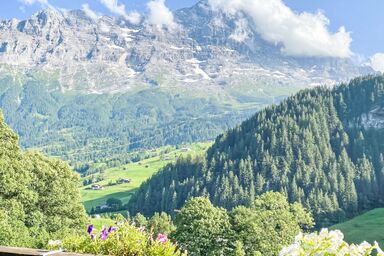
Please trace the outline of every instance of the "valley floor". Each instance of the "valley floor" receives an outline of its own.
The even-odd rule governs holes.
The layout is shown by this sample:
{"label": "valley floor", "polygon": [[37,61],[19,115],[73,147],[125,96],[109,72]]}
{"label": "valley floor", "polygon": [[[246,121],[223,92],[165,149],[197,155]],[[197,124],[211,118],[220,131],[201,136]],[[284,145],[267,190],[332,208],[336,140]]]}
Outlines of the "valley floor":
{"label": "valley floor", "polygon": [[[102,174],[104,179],[99,182],[81,187],[81,196],[86,209],[88,212],[93,208],[105,205],[107,200],[110,198],[120,199],[124,205],[129,199],[134,192],[142,183],[167,164],[175,162],[178,158],[182,156],[202,154],[207,150],[212,143],[210,142],[202,142],[193,144],[176,147],[164,147],[152,150],[155,156],[136,162],[114,168],[106,169]],[[130,179],[129,183],[116,184],[111,185],[120,179]],[[102,189],[98,190],[93,190],[91,186],[95,184],[101,185]],[[89,176],[83,177],[82,181],[89,178]]]}

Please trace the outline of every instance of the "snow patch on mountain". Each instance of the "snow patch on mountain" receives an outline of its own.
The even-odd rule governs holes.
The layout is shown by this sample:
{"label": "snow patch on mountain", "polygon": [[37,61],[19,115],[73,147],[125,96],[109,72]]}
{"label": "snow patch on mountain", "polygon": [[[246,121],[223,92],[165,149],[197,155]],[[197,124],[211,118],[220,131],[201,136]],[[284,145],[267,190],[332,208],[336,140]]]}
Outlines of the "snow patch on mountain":
{"label": "snow patch on mountain", "polygon": [[140,87],[191,87],[197,91],[214,90],[218,91],[245,81],[251,86],[255,84],[266,84],[277,86],[302,86],[337,83],[373,71],[368,67],[361,67],[349,58],[321,58],[288,56],[280,51],[280,46],[264,40],[252,24],[252,17],[244,13],[237,15],[229,15],[224,11],[212,9],[207,1],[200,1],[197,5],[172,12],[172,21],[177,25],[177,29],[170,30],[167,26],[159,28],[155,26],[149,26],[147,21],[142,20],[138,25],[127,22],[124,16],[116,18],[105,16],[95,19],[82,10],[62,12],[51,9],[42,10],[26,20],[20,21],[15,19],[0,21],[0,66],[12,66],[21,72],[42,72],[49,77],[55,78],[60,82],[56,89],[64,92],[73,91],[88,93],[116,93],[128,91]]}

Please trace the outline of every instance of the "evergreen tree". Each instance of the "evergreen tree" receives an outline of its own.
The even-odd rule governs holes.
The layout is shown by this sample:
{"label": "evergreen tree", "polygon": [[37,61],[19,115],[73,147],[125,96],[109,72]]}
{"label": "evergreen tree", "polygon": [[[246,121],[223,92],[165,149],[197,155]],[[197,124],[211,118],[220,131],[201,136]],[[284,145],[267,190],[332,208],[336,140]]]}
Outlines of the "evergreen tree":
{"label": "evergreen tree", "polygon": [[[217,137],[214,144],[208,151],[205,159],[185,159],[167,167],[141,186],[129,202],[128,208],[133,213],[142,211],[149,216],[162,210],[154,200],[164,187],[173,196],[172,203],[166,210],[170,215],[174,214],[174,210],[180,209],[189,197],[205,195],[216,205],[224,207],[229,210],[239,205],[250,206],[256,196],[267,191],[279,191],[286,195],[291,202],[300,202],[313,213],[318,227],[332,224],[366,210],[384,206],[384,130],[373,126],[373,122],[365,122],[368,113],[378,111],[384,107],[384,76],[369,76],[353,80],[348,84],[344,84],[331,89],[323,87],[304,90],[275,106],[268,107],[240,125]],[[150,208],[142,209],[145,204]]]}

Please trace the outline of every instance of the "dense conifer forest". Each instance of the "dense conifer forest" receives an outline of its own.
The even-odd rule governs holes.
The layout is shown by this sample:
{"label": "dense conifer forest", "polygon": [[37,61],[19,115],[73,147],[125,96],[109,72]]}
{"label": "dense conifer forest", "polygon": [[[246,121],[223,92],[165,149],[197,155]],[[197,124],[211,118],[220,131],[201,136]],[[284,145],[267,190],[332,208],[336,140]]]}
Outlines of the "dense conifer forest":
{"label": "dense conifer forest", "polygon": [[[16,84],[14,77],[0,79],[0,107],[3,111],[7,122],[19,135],[22,148],[38,148],[48,155],[57,156],[69,162],[73,166],[80,163],[109,162],[113,160],[118,166],[132,160],[127,152],[142,149],[148,149],[168,145],[173,145],[214,139],[221,132],[233,126],[252,114],[259,105],[253,106],[249,109],[236,109],[235,103],[226,99],[193,96],[175,91],[171,93],[154,88],[137,92],[109,94],[88,94],[62,93],[55,91],[51,91],[43,81],[28,81],[22,85]],[[271,102],[258,100],[260,106]]]}
{"label": "dense conifer forest", "polygon": [[140,212],[148,216],[156,212],[166,212],[174,216],[176,209],[180,209],[188,198],[203,195],[208,196],[214,205],[221,206],[230,209],[238,205],[251,205],[257,195],[267,191],[278,191],[284,193],[291,202],[299,202],[313,213],[317,226],[326,226],[336,223],[370,209],[383,206],[384,188],[384,116],[382,112],[384,105],[384,76],[369,76],[355,79],[348,84],[343,84],[332,89],[324,87],[304,90],[276,105],[264,109],[242,124],[220,136],[209,150],[205,158],[185,158],[172,165],[167,166],[140,187],[127,206],[132,215]]}

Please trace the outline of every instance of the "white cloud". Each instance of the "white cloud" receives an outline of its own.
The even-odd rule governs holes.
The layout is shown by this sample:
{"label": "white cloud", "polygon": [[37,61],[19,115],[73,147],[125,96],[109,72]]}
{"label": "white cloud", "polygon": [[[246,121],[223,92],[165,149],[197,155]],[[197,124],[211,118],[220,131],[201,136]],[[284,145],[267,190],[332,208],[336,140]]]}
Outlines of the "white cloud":
{"label": "white cloud", "polygon": [[100,2],[106,6],[109,10],[111,12],[118,15],[124,16],[126,15],[125,6],[124,4],[118,4],[118,0],[100,0]]}
{"label": "white cloud", "polygon": [[371,66],[375,71],[384,72],[384,53],[377,53],[371,57]]}
{"label": "white cloud", "polygon": [[99,15],[90,8],[89,4],[83,4],[82,7],[82,9],[87,16],[92,19],[96,21],[97,20],[99,19],[100,15]]}
{"label": "white cloud", "polygon": [[23,5],[19,7],[19,9],[22,13],[26,13],[26,10],[24,5]]}
{"label": "white cloud", "polygon": [[127,13],[125,9],[125,5],[124,4],[120,4],[119,5],[118,0],[100,0],[101,3],[111,12],[118,15],[122,16],[126,19],[133,24],[138,24],[141,20],[141,16],[138,12],[132,11],[134,12]]}
{"label": "white cloud", "polygon": [[47,5],[47,6],[49,5],[48,0],[18,0],[22,3],[26,5],[32,5],[36,3],[39,3],[43,5]]}
{"label": "white cloud", "polygon": [[18,1],[25,5],[20,7],[19,7],[21,11],[25,10],[25,6],[28,6],[36,4],[40,4],[42,8],[49,8],[54,10],[58,10],[54,7],[56,6],[51,5],[48,0],[20,0]]}
{"label": "white cloud", "polygon": [[148,24],[154,25],[160,27],[166,27],[171,29],[176,27],[177,26],[175,22],[174,23],[174,18],[173,13],[169,10],[165,4],[165,0],[153,0],[149,2],[148,2],[147,6],[149,10],[149,12],[147,20]]}
{"label": "white cloud", "polygon": [[251,33],[248,28],[248,23],[246,19],[244,18],[240,18],[235,22],[236,26],[235,31],[231,34],[229,38],[233,39],[235,41],[239,42],[243,42],[247,39],[249,38],[249,34]]}
{"label": "white cloud", "polygon": [[133,12],[128,13],[125,17],[130,23],[135,24],[139,24],[142,18],[141,14],[135,11],[131,11]]}
{"label": "white cloud", "polygon": [[281,51],[287,55],[298,56],[337,57],[345,58],[353,55],[350,49],[351,39],[349,32],[346,32],[344,27],[340,27],[336,33],[331,33],[328,29],[330,20],[320,12],[314,14],[305,12],[299,14],[294,12],[280,0],[208,0],[213,9],[220,9],[230,15],[236,15],[241,12],[247,14],[252,18],[254,25],[256,31],[261,35],[263,39],[269,42],[282,45]]}

